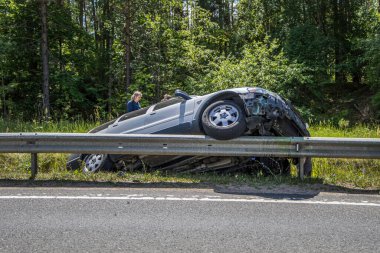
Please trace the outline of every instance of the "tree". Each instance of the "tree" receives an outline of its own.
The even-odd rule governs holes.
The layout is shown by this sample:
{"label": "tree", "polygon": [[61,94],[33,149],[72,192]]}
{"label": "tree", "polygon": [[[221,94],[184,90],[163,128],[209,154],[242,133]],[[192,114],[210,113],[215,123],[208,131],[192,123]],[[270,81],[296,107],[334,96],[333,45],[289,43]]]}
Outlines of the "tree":
{"label": "tree", "polygon": [[125,37],[123,41],[124,43],[125,51],[124,55],[125,59],[125,92],[127,93],[129,92],[129,88],[131,84],[131,23],[132,15],[131,11],[132,5],[132,0],[127,0],[125,1],[124,12],[125,21],[124,28],[124,35]]}
{"label": "tree", "polygon": [[[1,103],[3,115],[16,116],[26,119],[42,118],[69,119],[80,117],[99,120],[115,116],[125,112],[125,101],[133,90],[139,89],[144,93],[143,106],[159,101],[164,93],[170,93],[179,87],[190,93],[201,94],[236,85],[265,86],[291,98],[298,105],[312,108],[318,113],[327,113],[335,102],[342,99],[341,90],[364,90],[377,101],[377,64],[379,13],[379,0],[352,0],[348,1],[328,0],[203,0],[79,0],[75,1],[55,0],[2,0],[0,4]],[[302,94],[308,98],[301,100],[297,94]],[[41,76],[43,85],[41,90]]]}
{"label": "tree", "polygon": [[245,46],[242,59],[237,59],[234,57],[230,57],[218,63],[215,71],[210,72],[207,80],[215,90],[226,89],[233,87],[248,87],[253,85],[272,90],[289,97],[293,97],[298,96],[293,92],[299,88],[295,85],[304,83],[308,77],[303,74],[303,66],[299,64],[293,63],[288,61],[283,52],[278,52],[279,44],[275,41],[270,41],[268,37],[264,42],[256,43]]}
{"label": "tree", "polygon": [[50,118],[50,107],[49,84],[49,76],[48,47],[47,24],[47,1],[45,0],[41,0],[40,2],[41,24],[41,55],[42,59],[43,77],[43,104],[42,108],[43,114],[44,119],[47,120]]}

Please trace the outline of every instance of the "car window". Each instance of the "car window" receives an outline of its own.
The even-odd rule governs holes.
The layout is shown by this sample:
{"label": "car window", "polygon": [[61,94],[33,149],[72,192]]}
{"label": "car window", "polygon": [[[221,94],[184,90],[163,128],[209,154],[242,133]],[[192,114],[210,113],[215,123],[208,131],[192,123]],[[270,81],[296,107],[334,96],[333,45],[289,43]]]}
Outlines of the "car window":
{"label": "car window", "polygon": [[150,107],[147,107],[137,110],[127,113],[122,116],[121,117],[119,121],[119,122],[129,119],[139,116],[146,114],[146,113],[149,108]]}
{"label": "car window", "polygon": [[99,126],[89,131],[89,133],[95,133],[105,129],[108,128],[109,125],[113,124],[116,120],[117,119],[110,121]]}
{"label": "car window", "polygon": [[176,97],[156,104],[154,108],[154,111],[159,110],[166,107],[183,102],[184,100],[184,99],[180,97]]}
{"label": "car window", "polygon": [[[145,108],[127,113],[121,116],[119,122],[129,119],[139,116],[144,115],[150,107],[145,107]],[[93,133],[98,132],[105,129],[109,126],[115,123],[117,119],[113,119],[115,120],[110,121],[99,126],[91,130],[89,133]]]}

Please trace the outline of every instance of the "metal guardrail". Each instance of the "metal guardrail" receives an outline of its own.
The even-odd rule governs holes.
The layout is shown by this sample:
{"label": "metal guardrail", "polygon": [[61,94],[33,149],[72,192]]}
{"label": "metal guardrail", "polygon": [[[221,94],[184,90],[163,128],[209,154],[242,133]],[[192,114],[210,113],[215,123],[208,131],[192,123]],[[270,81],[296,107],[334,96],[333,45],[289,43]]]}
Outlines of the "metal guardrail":
{"label": "metal guardrail", "polygon": [[[0,133],[0,153],[32,153],[32,179],[37,173],[37,153],[80,153],[87,154],[96,153],[142,155],[180,155],[203,156],[255,156],[290,157],[301,158],[303,162],[306,157],[351,158],[380,159],[380,139],[374,138],[330,138],[308,137],[250,137],[246,136],[231,140],[223,141],[213,139],[207,136],[199,135],[170,135],[148,134],[87,134],[49,133]],[[302,161],[299,173],[301,178],[303,177]]]}

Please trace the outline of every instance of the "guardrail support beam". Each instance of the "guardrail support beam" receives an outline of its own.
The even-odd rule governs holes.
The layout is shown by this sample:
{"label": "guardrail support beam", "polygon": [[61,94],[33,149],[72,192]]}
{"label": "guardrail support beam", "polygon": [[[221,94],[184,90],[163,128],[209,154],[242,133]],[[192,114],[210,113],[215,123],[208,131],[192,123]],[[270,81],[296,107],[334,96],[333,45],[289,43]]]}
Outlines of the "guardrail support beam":
{"label": "guardrail support beam", "polygon": [[37,175],[38,165],[37,158],[38,160],[37,153],[31,153],[31,174],[30,178],[31,180],[35,179],[36,175]]}
{"label": "guardrail support beam", "polygon": [[298,176],[302,181],[304,178],[304,166],[306,159],[306,157],[300,157],[299,162],[299,167]]}

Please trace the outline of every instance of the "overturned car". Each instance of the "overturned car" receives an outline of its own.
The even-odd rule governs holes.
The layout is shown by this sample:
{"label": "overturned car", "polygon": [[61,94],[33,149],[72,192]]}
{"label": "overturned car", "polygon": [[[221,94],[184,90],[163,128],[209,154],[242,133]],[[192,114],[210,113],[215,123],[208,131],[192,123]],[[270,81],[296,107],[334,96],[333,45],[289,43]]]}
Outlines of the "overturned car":
{"label": "overturned car", "polygon": [[[89,133],[126,134],[205,134],[215,139],[226,140],[244,136],[310,136],[305,124],[293,106],[277,94],[258,87],[247,87],[224,90],[202,96],[190,96],[184,92],[177,90],[174,98],[125,114],[90,131]],[[100,154],[71,154],[67,163],[67,169],[81,169],[85,172],[95,172],[101,170],[111,170],[117,168],[124,170],[138,170],[144,165],[145,169],[158,170],[185,171],[190,172],[251,170],[259,168],[266,174],[286,174],[290,172],[290,161],[299,166],[300,159],[261,157],[238,157],[231,155],[231,157],[176,156],[147,156]],[[306,176],[311,176],[311,161],[309,157],[304,164],[304,172]]]}

